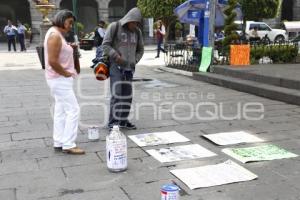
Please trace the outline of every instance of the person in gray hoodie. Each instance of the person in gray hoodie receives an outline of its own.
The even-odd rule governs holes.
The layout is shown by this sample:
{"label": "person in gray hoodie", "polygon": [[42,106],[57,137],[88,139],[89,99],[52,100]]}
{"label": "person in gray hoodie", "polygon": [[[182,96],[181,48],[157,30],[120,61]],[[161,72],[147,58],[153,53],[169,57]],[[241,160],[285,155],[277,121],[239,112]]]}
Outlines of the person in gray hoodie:
{"label": "person in gray hoodie", "polygon": [[133,8],[120,20],[117,22],[111,23],[107,29],[105,36],[102,43],[104,54],[109,56],[110,64],[110,87],[111,93],[110,106],[110,110],[108,126],[111,129],[114,125],[118,125],[122,128],[129,129],[136,129],[136,126],[128,121],[128,116],[131,108],[132,98],[132,80],[136,65],[140,60],[144,53],[144,45],[141,31],[139,25],[142,21],[142,16],[141,11],[137,8]]}

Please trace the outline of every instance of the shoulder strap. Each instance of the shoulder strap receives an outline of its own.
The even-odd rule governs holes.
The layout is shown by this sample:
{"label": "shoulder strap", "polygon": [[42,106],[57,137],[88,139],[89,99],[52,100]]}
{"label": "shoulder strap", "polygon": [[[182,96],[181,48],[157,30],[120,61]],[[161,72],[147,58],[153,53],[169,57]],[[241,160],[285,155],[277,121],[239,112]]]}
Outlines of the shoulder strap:
{"label": "shoulder strap", "polygon": [[116,24],[116,28],[114,32],[113,39],[114,42],[115,40],[116,39],[119,28],[119,23],[121,22],[117,21]]}
{"label": "shoulder strap", "polygon": [[114,31],[112,40],[112,44],[111,44],[114,49],[115,44],[117,41],[117,35],[119,28],[120,24],[119,26],[119,21],[117,21],[116,24],[115,30]]}

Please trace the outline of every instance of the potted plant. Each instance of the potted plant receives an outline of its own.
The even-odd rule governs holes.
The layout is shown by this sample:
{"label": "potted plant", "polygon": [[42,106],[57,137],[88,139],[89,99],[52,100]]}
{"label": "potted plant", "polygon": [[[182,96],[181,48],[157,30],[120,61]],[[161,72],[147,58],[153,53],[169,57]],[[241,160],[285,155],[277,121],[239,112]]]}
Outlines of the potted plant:
{"label": "potted plant", "polygon": [[182,36],[182,32],[183,26],[179,21],[176,21],[175,26],[175,35],[176,41],[182,41],[183,40]]}
{"label": "potted plant", "polygon": [[24,26],[26,27],[25,38],[25,45],[27,49],[29,47],[32,40],[32,31],[30,25],[27,23],[25,23]]}

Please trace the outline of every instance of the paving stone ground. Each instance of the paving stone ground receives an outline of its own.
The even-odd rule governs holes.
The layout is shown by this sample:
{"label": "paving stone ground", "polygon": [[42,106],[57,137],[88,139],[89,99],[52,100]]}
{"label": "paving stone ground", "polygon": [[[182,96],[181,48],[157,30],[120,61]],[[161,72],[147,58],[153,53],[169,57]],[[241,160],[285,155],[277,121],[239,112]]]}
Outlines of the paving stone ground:
{"label": "paving stone ground", "polygon": [[[144,152],[152,147],[140,148],[128,138],[128,171],[121,173],[111,173],[107,170],[105,160],[105,137],[108,132],[104,127],[107,118],[107,105],[109,101],[108,82],[100,82],[95,80],[89,66],[89,59],[94,56],[94,52],[83,52],[82,64],[83,68],[81,78],[76,81],[75,88],[81,108],[80,130],[78,134],[78,145],[87,151],[86,155],[80,156],[72,156],[54,152],[52,148],[52,123],[51,110],[53,102],[44,78],[44,72],[40,70],[36,54],[32,52],[11,54],[0,52],[1,62],[0,69],[0,199],[7,200],[147,200],[160,199],[160,186],[173,180],[182,188],[181,200],[293,200],[300,199],[300,158],[285,159],[265,162],[257,162],[245,164],[235,161],[258,176],[257,180],[201,189],[191,190],[168,171],[172,169],[201,166],[223,162],[231,158],[221,152],[222,147],[217,146],[202,138],[203,134],[240,130],[247,130],[271,143],[300,155],[300,107],[224,88],[193,80],[188,77],[160,71],[156,69],[164,60],[154,60],[155,52],[147,52],[143,60],[137,68],[135,78],[155,79],[155,88],[153,82],[134,82],[134,102],[131,116],[138,129],[133,131],[125,131],[125,135],[162,131],[175,130],[192,140],[188,143],[197,143],[218,154],[218,156],[194,160],[162,164]],[[248,120],[243,116],[239,118],[237,114],[247,103],[260,103],[264,109],[263,113],[250,114],[254,118],[263,114],[262,120]],[[87,128],[93,125],[101,126],[100,133],[100,140],[95,142],[89,141],[87,137]],[[217,112],[219,117],[215,119],[208,119],[210,112]],[[254,144],[243,144],[235,146],[246,147]],[[169,83],[167,86],[160,83]]]}

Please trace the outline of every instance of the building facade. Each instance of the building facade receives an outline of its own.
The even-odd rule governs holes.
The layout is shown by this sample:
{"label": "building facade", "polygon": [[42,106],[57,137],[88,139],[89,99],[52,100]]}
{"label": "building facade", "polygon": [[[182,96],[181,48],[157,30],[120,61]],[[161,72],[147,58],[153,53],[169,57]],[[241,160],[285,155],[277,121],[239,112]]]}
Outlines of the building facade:
{"label": "building facade", "polygon": [[[84,25],[84,32],[88,32],[92,31],[96,27],[97,23],[100,19],[109,22],[114,21],[120,18],[126,14],[130,9],[136,6],[137,0],[77,0],[78,4],[77,8],[78,10],[78,17],[77,21]],[[17,20],[19,20],[28,25],[32,27],[32,31],[34,35],[33,40],[35,41],[39,40],[39,28],[42,21],[42,15],[37,11],[35,7],[36,3],[31,0],[0,0],[0,40],[5,40],[5,36],[2,30],[7,23],[7,20],[10,19],[15,25]],[[49,0],[49,2],[55,5],[55,9],[49,15],[49,19],[60,9],[68,9],[72,10],[72,0]]]}
{"label": "building facade", "polygon": [[[77,0],[78,4],[78,21],[84,25],[84,32],[90,32],[96,27],[97,23],[100,19],[110,22],[114,21],[120,18],[126,14],[130,9],[136,6],[137,0]],[[36,10],[35,6],[35,2],[32,0],[0,0],[0,41],[7,40],[3,32],[3,27],[7,24],[7,20],[10,19],[15,25],[17,20],[19,20],[27,24],[32,27],[33,37],[33,41],[39,41],[39,29],[42,19],[42,15]],[[282,3],[279,15],[276,19],[268,20],[271,26],[276,26],[278,22],[283,20],[294,21],[300,21],[300,0],[282,0]],[[57,10],[66,8],[72,10],[72,0],[49,0],[50,3],[55,4],[55,10],[50,14],[49,19]]]}

